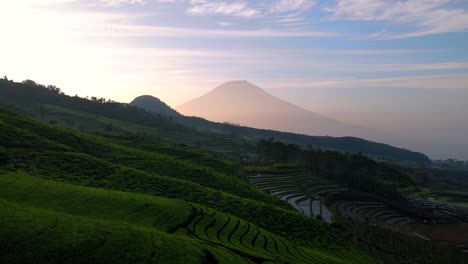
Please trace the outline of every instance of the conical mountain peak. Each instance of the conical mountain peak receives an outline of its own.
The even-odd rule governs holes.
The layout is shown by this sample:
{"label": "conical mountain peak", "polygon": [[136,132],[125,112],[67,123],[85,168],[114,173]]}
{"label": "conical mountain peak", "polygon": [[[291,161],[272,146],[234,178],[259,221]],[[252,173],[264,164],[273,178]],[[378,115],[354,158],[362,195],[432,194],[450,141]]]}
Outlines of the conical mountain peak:
{"label": "conical mountain peak", "polygon": [[212,92],[219,93],[238,94],[246,95],[247,94],[252,93],[259,94],[257,93],[262,93],[266,94],[266,92],[261,88],[245,80],[237,80],[233,81],[230,81],[220,85],[213,90],[212,91]]}
{"label": "conical mountain peak", "polygon": [[272,95],[261,88],[246,81],[230,81],[220,85],[211,91],[178,107],[177,110],[184,115],[197,116],[205,118],[209,120],[220,122],[230,122],[258,128],[269,129],[314,135],[349,136],[365,136],[375,134],[367,129],[340,122],[320,115],[283,100]]}

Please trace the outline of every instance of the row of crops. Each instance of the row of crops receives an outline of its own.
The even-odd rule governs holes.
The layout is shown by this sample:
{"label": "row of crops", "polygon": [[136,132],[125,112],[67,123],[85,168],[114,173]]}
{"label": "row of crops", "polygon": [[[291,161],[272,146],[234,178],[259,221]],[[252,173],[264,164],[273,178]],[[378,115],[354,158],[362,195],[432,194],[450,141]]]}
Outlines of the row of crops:
{"label": "row of crops", "polygon": [[403,227],[408,226],[414,223],[416,220],[395,210],[383,203],[379,202],[350,201],[338,201],[332,204],[334,210],[339,214],[348,218],[352,219],[353,221],[364,222],[369,224],[382,225],[383,222],[386,226],[398,227]]}
{"label": "row of crops", "polygon": [[[335,193],[345,191],[348,189],[325,179],[302,172],[295,172],[293,173],[279,175],[275,174],[258,174],[250,176],[249,180],[259,188],[267,191],[271,194],[289,203],[298,210],[309,216],[321,216],[324,221],[328,222],[332,222],[332,214],[329,208],[325,207],[322,202],[322,197],[330,193]],[[409,226],[416,220],[404,214],[381,202],[347,201],[335,201],[330,206],[337,214],[355,221],[382,226],[382,224],[394,228],[403,228]]]}
{"label": "row of crops", "polygon": [[281,199],[286,201],[298,210],[308,216],[319,216],[325,221],[329,223],[332,222],[332,215],[328,208],[323,205],[321,201],[322,197],[326,194],[334,192],[338,192],[347,190],[347,188],[333,183],[325,179],[301,172],[292,173],[279,175],[275,174],[257,174],[249,177],[250,181],[258,187]]}
{"label": "row of crops", "polygon": [[[317,247],[311,248],[302,246],[276,235],[240,218],[198,205],[193,205],[183,201],[138,194],[72,185],[14,172],[4,173],[0,170],[0,263],[63,263],[73,258],[75,262],[100,263],[278,263],[376,263],[375,260],[358,251],[335,245],[324,249]],[[209,262],[212,257],[218,262]]]}
{"label": "row of crops", "polygon": [[446,203],[430,199],[426,199],[418,197],[407,197],[407,200],[412,204],[417,207],[421,208],[430,209],[436,210],[445,214],[451,216],[464,220],[468,220],[468,214],[465,212],[457,208],[456,206]]}
{"label": "row of crops", "polygon": [[200,240],[207,241],[216,246],[220,246],[225,247],[254,262],[309,263],[374,263],[374,260],[356,251],[343,248],[331,250],[317,249],[306,248],[295,244],[239,218],[229,215],[217,212],[211,209],[205,208],[198,208],[195,216],[192,221],[186,228],[189,236]]}

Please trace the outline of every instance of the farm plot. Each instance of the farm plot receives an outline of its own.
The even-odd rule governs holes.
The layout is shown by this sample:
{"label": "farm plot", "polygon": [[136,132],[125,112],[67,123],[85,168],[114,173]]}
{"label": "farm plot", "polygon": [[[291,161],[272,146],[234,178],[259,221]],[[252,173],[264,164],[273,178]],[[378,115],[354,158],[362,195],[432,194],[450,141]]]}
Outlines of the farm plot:
{"label": "farm plot", "polygon": [[334,210],[341,216],[352,219],[354,221],[362,222],[381,226],[384,225],[388,227],[401,229],[407,227],[416,222],[414,218],[410,217],[399,212],[384,203],[376,202],[350,201],[337,201],[331,205]]}
{"label": "farm plot", "polygon": [[375,263],[375,260],[359,252],[345,249],[340,249],[334,250],[332,254],[326,250],[305,248],[280,237],[239,218],[229,215],[217,212],[204,206],[197,209],[196,215],[191,223],[186,226],[188,235],[196,239],[210,242],[212,245],[225,247],[244,256],[252,261],[266,263],[270,262],[293,263]]}
{"label": "farm plot", "polygon": [[347,252],[345,248],[337,247],[337,250],[345,252],[344,256],[332,254],[325,250],[299,246],[240,218],[198,205],[188,203],[183,201],[144,195],[79,186],[47,180],[21,173],[0,174],[0,263],[63,263],[75,258],[76,262],[123,263],[207,263],[199,260],[214,257],[221,263],[259,263],[263,262],[286,263],[348,263],[346,256],[365,255],[358,251]]}
{"label": "farm plot", "polygon": [[407,197],[407,200],[412,204],[417,207],[421,208],[430,209],[436,210],[447,215],[463,220],[468,221],[468,213],[465,212],[461,210],[454,205],[453,205],[435,200],[431,200],[418,197]]}
{"label": "farm plot", "polygon": [[321,202],[322,195],[329,193],[347,190],[347,188],[338,185],[319,177],[313,176],[307,173],[293,173],[280,175],[268,174],[258,174],[250,176],[249,180],[259,188],[262,189],[279,198],[286,201],[299,211],[309,216],[321,216],[326,222],[331,223],[332,221],[332,214]]}

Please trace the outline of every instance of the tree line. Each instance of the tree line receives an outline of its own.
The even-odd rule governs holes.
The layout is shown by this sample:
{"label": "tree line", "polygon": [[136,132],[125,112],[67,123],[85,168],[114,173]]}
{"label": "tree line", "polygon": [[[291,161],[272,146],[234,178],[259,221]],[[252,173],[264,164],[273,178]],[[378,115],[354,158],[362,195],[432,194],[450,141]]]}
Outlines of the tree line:
{"label": "tree line", "polygon": [[361,154],[340,153],[340,152],[316,149],[311,146],[306,149],[294,144],[288,144],[271,138],[260,140],[257,145],[257,151],[261,158],[265,161],[276,163],[295,163],[300,165],[306,170],[314,175],[330,179],[350,186],[356,189],[381,195],[394,198],[396,197],[401,198],[397,190],[400,187],[414,185],[413,181],[407,176],[393,169],[372,160]]}

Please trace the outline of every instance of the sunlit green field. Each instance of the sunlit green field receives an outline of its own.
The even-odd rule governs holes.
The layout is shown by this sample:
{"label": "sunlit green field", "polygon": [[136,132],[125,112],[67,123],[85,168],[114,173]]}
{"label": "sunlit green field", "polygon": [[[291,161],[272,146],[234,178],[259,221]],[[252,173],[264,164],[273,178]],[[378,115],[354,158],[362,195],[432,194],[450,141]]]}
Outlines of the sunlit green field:
{"label": "sunlit green field", "polygon": [[81,263],[85,262],[102,263],[379,263],[362,252],[337,239],[337,232],[325,223],[302,215],[286,203],[256,188],[243,175],[240,169],[229,163],[192,150],[152,143],[142,146],[132,145],[125,141],[75,132],[40,123],[16,114],[1,110],[0,116],[0,263]]}

